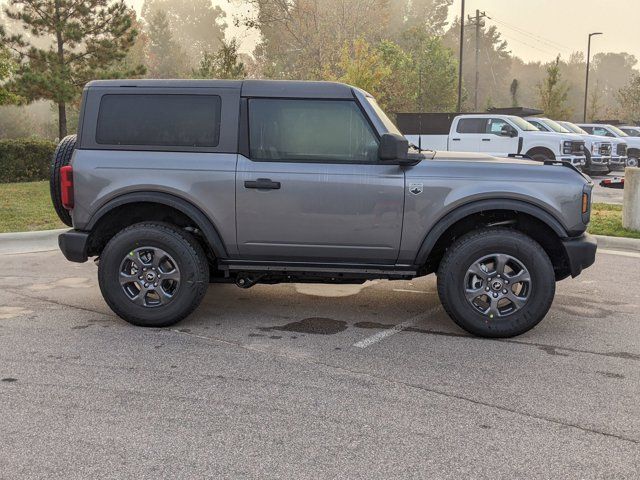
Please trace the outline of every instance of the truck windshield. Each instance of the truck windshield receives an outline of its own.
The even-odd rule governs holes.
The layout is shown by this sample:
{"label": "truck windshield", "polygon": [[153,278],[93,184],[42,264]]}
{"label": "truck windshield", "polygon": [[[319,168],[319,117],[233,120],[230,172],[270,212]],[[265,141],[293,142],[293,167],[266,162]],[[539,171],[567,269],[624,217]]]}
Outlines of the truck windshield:
{"label": "truck windshield", "polygon": [[545,124],[546,125],[554,131],[558,133],[572,133],[568,129],[562,126],[556,122],[550,119],[546,119],[544,120],[543,120]]}
{"label": "truck windshield", "polygon": [[619,136],[621,137],[625,137],[629,136],[628,134],[616,127],[612,125],[609,125],[608,128]]}
{"label": "truck windshield", "polygon": [[509,116],[509,120],[517,126],[520,130],[525,131],[537,131],[540,130],[533,125],[520,117],[513,116]]}
{"label": "truck windshield", "polygon": [[563,122],[562,125],[569,130],[574,133],[581,134],[588,134],[588,132],[587,132],[578,126],[570,122]]}
{"label": "truck windshield", "polygon": [[389,133],[398,134],[402,135],[399,130],[378,104],[374,98],[367,96],[367,100],[388,131]]}

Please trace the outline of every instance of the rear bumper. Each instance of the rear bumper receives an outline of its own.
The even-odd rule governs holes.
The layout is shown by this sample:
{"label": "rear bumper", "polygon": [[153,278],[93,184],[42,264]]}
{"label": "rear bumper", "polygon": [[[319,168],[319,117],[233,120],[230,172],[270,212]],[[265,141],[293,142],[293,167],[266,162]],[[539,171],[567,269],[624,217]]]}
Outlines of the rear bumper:
{"label": "rear bumper", "polygon": [[579,237],[564,240],[562,242],[566,252],[569,264],[571,276],[575,278],[577,276],[581,273],[583,269],[587,268],[595,262],[597,247],[597,240],[591,235],[585,233]]}
{"label": "rear bumper", "polygon": [[60,249],[69,262],[83,263],[87,261],[88,257],[87,253],[88,249],[88,245],[89,233],[75,230],[71,230],[58,236],[58,244]]}

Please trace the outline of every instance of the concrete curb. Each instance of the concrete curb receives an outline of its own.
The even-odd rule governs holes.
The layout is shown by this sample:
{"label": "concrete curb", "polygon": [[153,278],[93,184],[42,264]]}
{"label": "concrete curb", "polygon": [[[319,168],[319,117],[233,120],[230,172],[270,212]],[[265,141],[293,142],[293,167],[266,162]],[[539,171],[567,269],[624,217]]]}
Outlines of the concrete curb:
{"label": "concrete curb", "polygon": [[598,247],[604,249],[620,250],[636,252],[640,252],[640,239],[636,239],[620,237],[603,236],[599,235],[594,235],[598,242]]}
{"label": "concrete curb", "polygon": [[[0,234],[0,254],[33,253],[37,252],[58,250],[58,235],[70,229],[61,229],[59,230],[10,233]],[[599,248],[606,249],[620,250],[636,252],[640,252],[640,239],[636,239],[617,237],[594,235],[597,239]]]}
{"label": "concrete curb", "polygon": [[58,235],[70,229],[60,229],[60,230],[8,233],[0,234],[0,254],[8,254],[31,253],[56,250],[58,247]]}

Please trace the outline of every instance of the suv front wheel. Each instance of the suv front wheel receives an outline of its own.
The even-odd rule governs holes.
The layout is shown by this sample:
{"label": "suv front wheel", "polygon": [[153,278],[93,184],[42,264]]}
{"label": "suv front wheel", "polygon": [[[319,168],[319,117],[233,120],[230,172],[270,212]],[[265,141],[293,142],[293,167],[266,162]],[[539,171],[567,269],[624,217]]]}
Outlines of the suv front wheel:
{"label": "suv front wheel", "polygon": [[124,229],[112,238],[104,249],[100,258],[98,273],[99,285],[105,301],[116,314],[128,322],[138,326],[151,327],[164,327],[172,325],[185,318],[197,308],[206,293],[209,281],[209,269],[204,250],[191,234],[169,224],[153,223],[140,223]]}
{"label": "suv front wheel", "polygon": [[484,337],[503,338],[522,334],[536,326],[546,315],[552,303],[555,293],[555,275],[551,261],[540,245],[532,239],[518,231],[502,228],[490,228],[472,232],[458,239],[446,253],[441,262],[438,273],[438,291],[442,304],[449,315],[460,327],[473,334]]}

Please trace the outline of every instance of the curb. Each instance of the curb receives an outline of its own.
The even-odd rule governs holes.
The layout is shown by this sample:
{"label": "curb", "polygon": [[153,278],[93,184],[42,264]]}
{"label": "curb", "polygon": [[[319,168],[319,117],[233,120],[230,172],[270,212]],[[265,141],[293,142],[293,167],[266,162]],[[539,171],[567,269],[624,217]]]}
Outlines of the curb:
{"label": "curb", "polygon": [[621,237],[613,237],[609,236],[593,235],[597,240],[599,248],[606,249],[620,250],[636,252],[640,252],[640,239],[636,239]]}
{"label": "curb", "polygon": [[58,250],[58,235],[69,230],[68,228],[66,229],[28,232],[6,233],[0,234],[0,254],[8,254],[31,253]]}
{"label": "curb", "polygon": [[[58,249],[58,235],[70,229],[60,229],[57,230],[10,233],[0,234],[0,254],[32,253],[56,250]],[[606,249],[620,250],[636,252],[640,252],[640,239],[635,239],[620,237],[615,237],[596,235],[592,235],[597,239],[599,248]]]}

